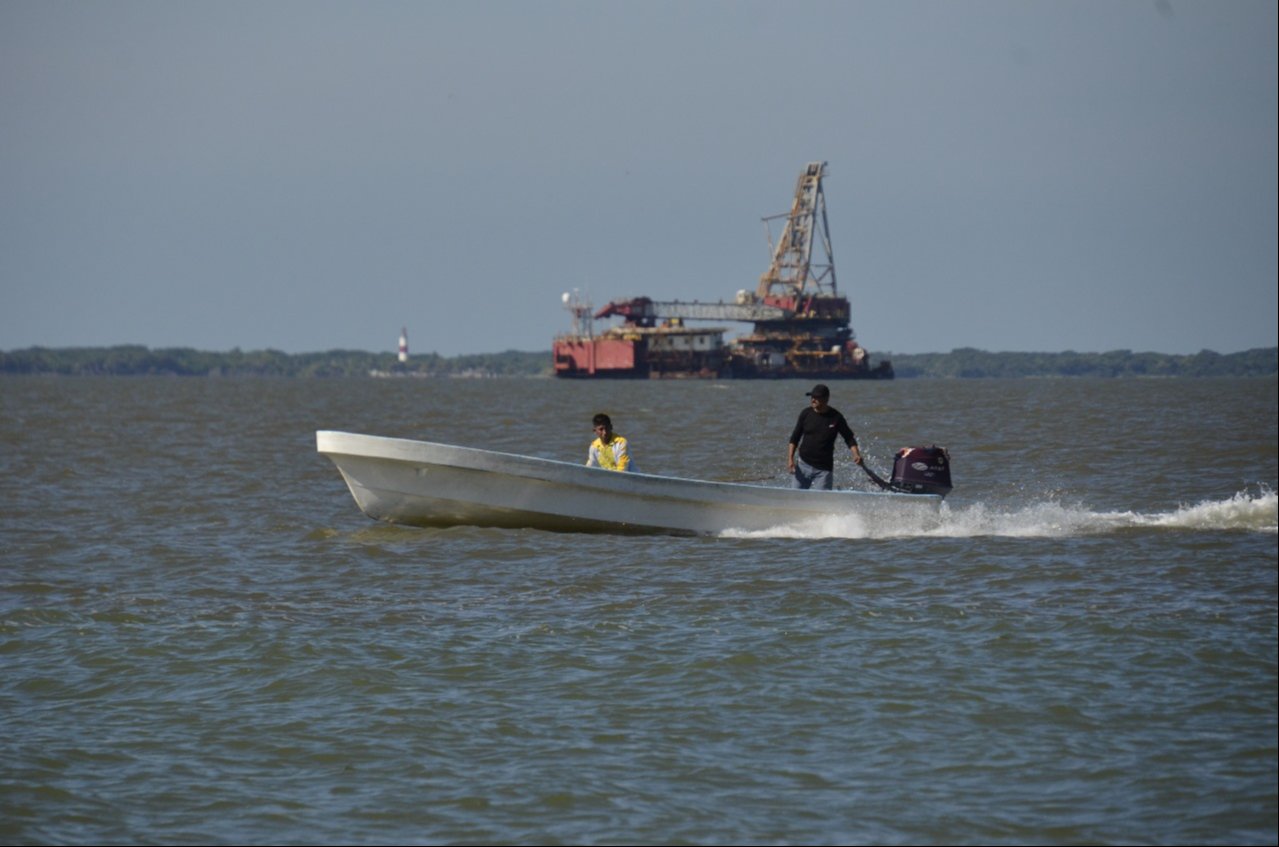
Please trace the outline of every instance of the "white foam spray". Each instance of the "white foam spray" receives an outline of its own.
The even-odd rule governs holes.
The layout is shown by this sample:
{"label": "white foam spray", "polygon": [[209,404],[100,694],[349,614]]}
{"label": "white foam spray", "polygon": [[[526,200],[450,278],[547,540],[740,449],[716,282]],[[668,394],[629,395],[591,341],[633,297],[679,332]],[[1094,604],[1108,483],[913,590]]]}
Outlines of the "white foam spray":
{"label": "white foam spray", "polygon": [[1010,508],[994,507],[981,502],[954,508],[945,503],[934,517],[867,520],[859,516],[835,516],[762,531],[728,531],[723,536],[742,538],[826,538],[971,537],[990,536],[1035,538],[1098,535],[1135,528],[1165,528],[1175,530],[1234,530],[1276,534],[1279,529],[1279,500],[1269,485],[1242,491],[1227,499],[1185,504],[1170,512],[1146,513],[1131,511],[1095,511],[1050,500]]}

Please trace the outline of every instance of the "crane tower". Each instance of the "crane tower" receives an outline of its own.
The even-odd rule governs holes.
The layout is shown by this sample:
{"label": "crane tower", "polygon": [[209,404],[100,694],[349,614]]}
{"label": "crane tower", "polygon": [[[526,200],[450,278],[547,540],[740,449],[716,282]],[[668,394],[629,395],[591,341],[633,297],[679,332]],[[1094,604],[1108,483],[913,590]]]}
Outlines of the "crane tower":
{"label": "crane tower", "polygon": [[[834,262],[830,239],[822,180],[826,169],[826,162],[808,163],[798,178],[791,210],[788,214],[764,218],[765,222],[780,219],[785,220],[781,236],[773,251],[773,258],[769,269],[761,276],[756,295],[762,299],[775,295],[800,295],[809,290],[821,293],[837,294]],[[819,225],[822,253],[817,263],[813,259],[814,237]]]}

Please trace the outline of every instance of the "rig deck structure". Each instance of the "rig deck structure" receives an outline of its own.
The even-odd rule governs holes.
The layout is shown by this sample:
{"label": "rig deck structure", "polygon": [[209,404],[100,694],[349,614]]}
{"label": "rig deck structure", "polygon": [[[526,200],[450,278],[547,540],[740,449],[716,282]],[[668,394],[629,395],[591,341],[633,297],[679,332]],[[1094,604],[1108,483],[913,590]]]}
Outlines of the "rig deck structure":
{"label": "rig deck structure", "polygon": [[[554,373],[561,377],[666,378],[697,377],[773,378],[786,377],[892,379],[891,363],[884,361],[873,367],[865,350],[857,343],[851,326],[849,301],[838,292],[824,196],[825,161],[806,164],[798,179],[790,212],[763,221],[785,220],[779,240],[771,246],[772,261],[753,292],[741,289],[732,302],[658,301],[645,297],[612,301],[592,315],[592,305],[573,294],[564,294],[564,304],[574,316],[574,330],[553,340]],[[724,341],[725,328],[691,329],[686,321],[750,322],[753,329],[728,343]],[[592,320],[621,317],[621,324],[595,334]]]}

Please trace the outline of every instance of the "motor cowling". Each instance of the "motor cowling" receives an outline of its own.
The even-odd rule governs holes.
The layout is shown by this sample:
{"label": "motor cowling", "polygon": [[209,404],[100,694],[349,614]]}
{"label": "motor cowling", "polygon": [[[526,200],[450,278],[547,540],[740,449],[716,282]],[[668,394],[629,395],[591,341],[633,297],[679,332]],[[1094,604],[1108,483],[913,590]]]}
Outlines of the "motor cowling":
{"label": "motor cowling", "polygon": [[895,457],[891,482],[894,489],[910,493],[933,494],[944,496],[952,490],[949,456],[945,448],[934,445],[927,447],[906,447],[898,451]]}

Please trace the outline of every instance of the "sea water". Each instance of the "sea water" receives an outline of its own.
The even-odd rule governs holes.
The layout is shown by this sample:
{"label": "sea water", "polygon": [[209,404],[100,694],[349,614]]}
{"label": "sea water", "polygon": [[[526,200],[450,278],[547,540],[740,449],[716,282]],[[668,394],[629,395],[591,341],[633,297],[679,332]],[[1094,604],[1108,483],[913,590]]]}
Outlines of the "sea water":
{"label": "sea water", "polygon": [[[645,472],[785,486],[786,439],[811,385],[797,382],[569,382],[546,380],[234,380],[153,378],[0,378],[0,843],[648,843],[1005,843],[1275,843],[1276,837],[1277,631],[1276,380],[984,380],[833,383],[831,403],[849,418],[873,467],[883,476],[899,446],[938,444],[950,449],[956,488],[934,522],[838,521],[698,538],[577,535],[464,527],[426,530],[376,524],[361,515],[332,463],[315,452],[315,429],[342,429],[584,462],[594,412],[609,412]],[[872,482],[841,456],[836,485],[869,490]]]}

